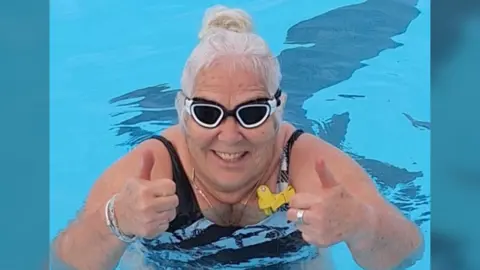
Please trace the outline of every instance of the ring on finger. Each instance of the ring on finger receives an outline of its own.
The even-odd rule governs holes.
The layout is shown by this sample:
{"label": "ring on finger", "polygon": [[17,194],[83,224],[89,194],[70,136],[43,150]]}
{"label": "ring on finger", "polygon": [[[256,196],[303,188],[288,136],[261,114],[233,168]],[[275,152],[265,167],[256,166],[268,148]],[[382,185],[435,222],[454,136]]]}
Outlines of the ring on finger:
{"label": "ring on finger", "polygon": [[304,218],[305,210],[301,209],[297,211],[296,216],[296,224],[300,224],[299,225],[306,223],[304,221]]}

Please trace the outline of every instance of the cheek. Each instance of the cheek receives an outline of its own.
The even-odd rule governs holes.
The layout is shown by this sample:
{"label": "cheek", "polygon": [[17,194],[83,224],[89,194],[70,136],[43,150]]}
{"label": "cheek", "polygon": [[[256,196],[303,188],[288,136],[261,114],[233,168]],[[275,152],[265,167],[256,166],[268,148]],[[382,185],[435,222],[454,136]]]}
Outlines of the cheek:
{"label": "cheek", "polygon": [[252,146],[252,159],[251,161],[255,164],[260,165],[259,168],[270,162],[275,145],[276,141],[276,134],[273,121],[271,123],[270,121],[261,126],[261,127],[244,132],[244,136]]}
{"label": "cheek", "polygon": [[196,148],[198,149],[207,148],[212,142],[216,135],[215,134],[214,130],[209,130],[201,127],[192,121],[187,120],[185,124],[185,131],[186,137],[189,142],[190,147]]}
{"label": "cheek", "polygon": [[244,133],[245,137],[253,144],[260,147],[264,144],[270,145],[273,140],[273,142],[276,140],[277,130],[275,121],[273,119],[269,119],[269,120],[259,127],[254,129],[248,130]]}

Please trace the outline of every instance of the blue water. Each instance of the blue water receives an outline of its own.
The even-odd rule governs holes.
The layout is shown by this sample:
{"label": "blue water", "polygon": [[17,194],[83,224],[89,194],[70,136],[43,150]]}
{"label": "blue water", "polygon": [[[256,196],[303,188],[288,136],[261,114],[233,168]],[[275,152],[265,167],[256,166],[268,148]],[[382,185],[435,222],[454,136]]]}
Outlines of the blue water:
{"label": "blue water", "polygon": [[[426,237],[427,251],[423,260],[411,269],[429,269],[430,195],[430,170],[429,147],[430,143],[429,42],[430,2],[413,0],[323,1],[303,0],[235,1],[219,1],[226,5],[245,9],[254,17],[257,32],[264,37],[280,60],[285,79],[281,86],[289,96],[285,115],[286,120],[305,130],[316,134],[352,155],[372,176],[383,194],[421,227]],[[171,1],[101,1],[51,0],[51,205],[51,239],[76,215],[94,181],[106,168],[143,138],[176,122],[175,113],[172,109],[173,96],[178,87],[183,64],[196,43],[204,9],[219,2],[207,1],[185,1],[181,4]],[[333,247],[335,262],[339,269],[358,269],[344,244]],[[131,106],[119,106],[128,102]],[[151,111],[152,107],[163,111]]]}

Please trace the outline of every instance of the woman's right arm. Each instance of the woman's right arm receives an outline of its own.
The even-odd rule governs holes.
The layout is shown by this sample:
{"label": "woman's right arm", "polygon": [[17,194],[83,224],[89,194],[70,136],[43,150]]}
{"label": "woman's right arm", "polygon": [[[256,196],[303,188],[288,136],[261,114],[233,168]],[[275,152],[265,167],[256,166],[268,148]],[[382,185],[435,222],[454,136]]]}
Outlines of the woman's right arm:
{"label": "woman's right arm", "polygon": [[114,269],[126,249],[127,244],[119,240],[109,229],[106,225],[103,209],[98,209],[94,211],[81,213],[78,218],[69,225],[67,229],[60,233],[53,243],[53,248],[51,262],[52,270],[75,269],[93,269]]}
{"label": "woman's right arm", "polygon": [[[89,195],[84,208],[79,215],[64,231],[60,233],[54,241],[51,262],[52,269],[63,269],[68,266],[74,269],[97,269],[102,270],[115,268],[126,249],[128,245],[117,238],[111,231],[107,225],[105,214],[105,206],[108,200],[115,194],[121,192],[122,199],[130,204],[141,201],[145,204],[145,200],[139,199],[139,190],[143,187],[142,183],[146,183],[149,188],[142,188],[146,191],[151,190],[150,176],[155,159],[169,160],[168,153],[164,148],[158,146],[158,142],[148,141],[143,143],[109,168],[95,183]],[[120,198],[116,198],[115,208],[116,214],[126,213],[128,208],[134,208],[126,203],[121,205]],[[132,222],[134,209],[129,209],[129,215],[123,214],[123,224],[130,225],[130,230],[134,227]],[[117,215],[119,226],[123,232],[122,221]],[[140,183],[132,188],[132,181]],[[155,157],[151,149],[161,149],[155,152]],[[142,192],[146,195],[153,192]],[[170,162],[160,162],[168,165]],[[122,206],[124,209],[116,209]],[[128,230],[123,233],[129,234]],[[169,166],[158,164],[164,167]]]}

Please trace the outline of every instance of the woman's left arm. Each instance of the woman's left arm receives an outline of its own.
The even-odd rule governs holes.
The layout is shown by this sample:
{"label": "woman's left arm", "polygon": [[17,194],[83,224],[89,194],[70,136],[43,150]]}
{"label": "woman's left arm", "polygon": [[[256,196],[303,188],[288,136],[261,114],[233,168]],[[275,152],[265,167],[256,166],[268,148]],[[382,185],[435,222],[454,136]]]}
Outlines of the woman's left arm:
{"label": "woman's left arm", "polygon": [[[414,264],[422,258],[424,250],[423,239],[418,227],[413,223],[406,219],[398,210],[390,209],[394,207],[377,205],[371,208],[372,210],[371,220],[365,223],[372,224],[370,228],[363,228],[360,232],[358,238],[346,242],[356,262],[365,269],[406,269]],[[361,237],[363,233],[366,237]]]}
{"label": "woman's left arm", "polygon": [[[298,196],[294,197],[290,205],[289,218],[294,220],[299,209],[310,209],[305,212],[305,225],[299,229],[305,231],[306,237],[321,246],[333,244],[337,241],[345,241],[349,248],[356,262],[365,269],[404,269],[413,264],[422,257],[424,248],[422,235],[416,224],[410,221],[394,206],[384,199],[367,173],[349,156],[333,146],[312,135],[304,134],[297,141],[292,149],[290,161],[290,169],[291,181],[296,190]],[[318,160],[323,164],[323,169],[319,169]],[[309,229],[308,222],[312,223]]]}

